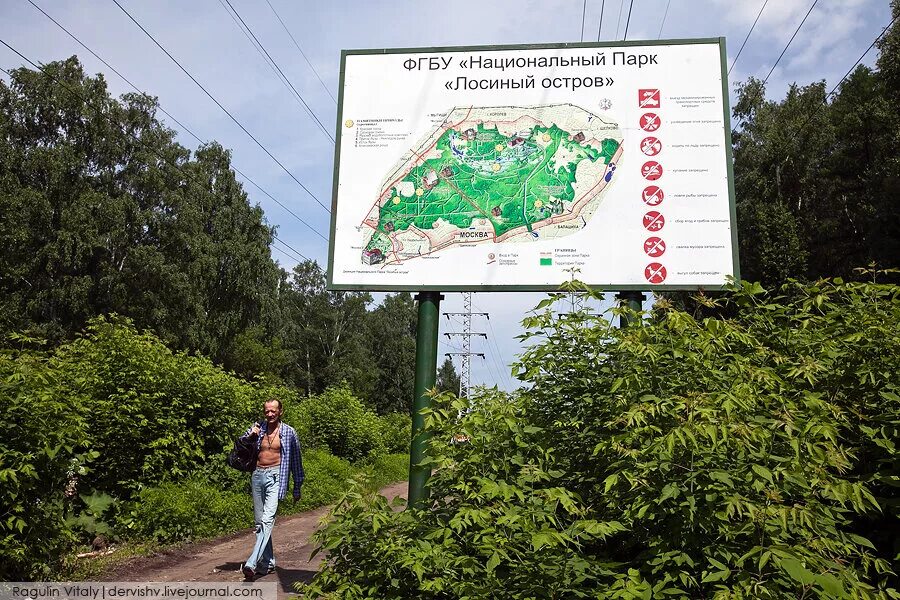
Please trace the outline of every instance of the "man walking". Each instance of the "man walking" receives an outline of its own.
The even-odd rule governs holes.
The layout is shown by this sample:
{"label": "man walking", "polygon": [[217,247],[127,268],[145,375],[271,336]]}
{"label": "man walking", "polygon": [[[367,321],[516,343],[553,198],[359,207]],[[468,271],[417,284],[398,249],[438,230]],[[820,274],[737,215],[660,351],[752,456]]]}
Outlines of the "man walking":
{"label": "man walking", "polygon": [[245,580],[252,581],[257,573],[265,574],[274,572],[275,566],[272,539],[272,533],[278,502],[286,496],[289,474],[294,478],[293,499],[297,502],[301,497],[301,488],[304,478],[300,446],[295,430],[281,421],[282,403],[278,398],[264,402],[265,421],[255,424],[243,435],[242,439],[255,439],[258,453],[256,469],[252,473],[251,481],[256,537],[254,546],[242,569]]}

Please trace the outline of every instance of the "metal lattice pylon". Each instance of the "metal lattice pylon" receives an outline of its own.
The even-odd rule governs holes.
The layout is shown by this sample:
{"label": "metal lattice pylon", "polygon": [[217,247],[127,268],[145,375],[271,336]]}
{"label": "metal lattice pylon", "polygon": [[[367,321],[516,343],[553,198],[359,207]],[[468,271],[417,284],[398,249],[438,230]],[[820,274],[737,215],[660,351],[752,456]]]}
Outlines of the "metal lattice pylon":
{"label": "metal lattice pylon", "polygon": [[471,387],[471,356],[477,356],[485,359],[485,353],[471,352],[471,338],[476,335],[487,339],[487,334],[483,332],[472,332],[472,317],[482,316],[489,320],[489,314],[485,312],[472,313],[472,292],[465,292],[463,296],[463,312],[456,313],[450,312],[443,313],[449,320],[451,316],[461,316],[463,332],[448,332],[444,334],[449,338],[453,336],[460,336],[462,340],[461,352],[446,352],[447,356],[461,356],[459,397],[469,399]]}

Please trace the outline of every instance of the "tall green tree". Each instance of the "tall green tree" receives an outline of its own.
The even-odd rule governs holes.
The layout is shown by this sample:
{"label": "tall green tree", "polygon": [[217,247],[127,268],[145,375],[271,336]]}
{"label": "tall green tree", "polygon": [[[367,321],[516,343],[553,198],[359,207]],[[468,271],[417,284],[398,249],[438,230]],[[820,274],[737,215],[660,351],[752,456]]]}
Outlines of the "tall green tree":
{"label": "tall green tree", "polygon": [[442,392],[448,392],[459,395],[460,391],[461,379],[454,366],[452,361],[448,356],[437,371],[436,388]]}
{"label": "tall green tree", "polygon": [[[742,277],[776,285],[791,277],[810,280],[830,276],[855,277],[854,269],[874,262],[884,267],[896,266],[900,250],[900,215],[895,194],[900,180],[900,163],[896,151],[900,136],[900,29],[896,21],[878,45],[880,52],[876,70],[860,65],[841,85],[833,96],[827,94],[825,82],[791,86],[781,101],[766,100],[764,84],[753,77],[739,85],[734,111],[734,165]],[[900,2],[892,1],[893,15],[900,16]]]}
{"label": "tall green tree", "polygon": [[28,330],[56,342],[70,337],[96,315],[115,312],[130,316],[138,326],[151,328],[170,344],[223,360],[237,335],[260,322],[263,308],[278,288],[278,270],[268,251],[273,234],[259,207],[250,205],[230,166],[230,153],[216,143],[202,147],[194,154],[174,141],[174,133],[156,119],[156,99],[137,94],[124,94],[118,101],[110,96],[103,76],[88,77],[76,57],[48,64],[42,71],[15,69],[9,83],[0,82],[0,203],[4,217],[0,222],[0,332]]}
{"label": "tall green tree", "polygon": [[417,313],[416,303],[409,293],[404,292],[387,296],[382,303],[369,314],[372,356],[374,364],[375,381],[370,403],[381,414],[393,412],[410,413],[414,386]]}
{"label": "tall green tree", "polygon": [[302,389],[308,396],[322,392],[328,387],[346,382],[358,397],[368,397],[372,389],[374,367],[370,353],[367,308],[372,299],[370,294],[357,292],[333,292],[326,289],[325,272],[313,261],[304,261],[296,266],[281,292],[284,323],[282,335],[282,345],[289,358],[289,363],[286,367],[286,378]]}

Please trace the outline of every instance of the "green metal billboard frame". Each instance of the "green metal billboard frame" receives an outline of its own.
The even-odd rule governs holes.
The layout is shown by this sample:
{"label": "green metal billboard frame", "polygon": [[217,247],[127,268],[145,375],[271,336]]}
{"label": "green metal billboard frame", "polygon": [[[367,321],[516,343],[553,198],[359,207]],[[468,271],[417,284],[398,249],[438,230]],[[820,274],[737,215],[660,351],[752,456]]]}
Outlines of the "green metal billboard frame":
{"label": "green metal billboard frame", "polygon": [[[358,55],[430,53],[581,48],[589,49],[646,46],[660,46],[714,44],[719,45],[724,119],[724,138],[726,154],[732,251],[732,265],[735,280],[740,280],[740,268],[739,263],[730,117],[725,37],[645,41],[641,40],[596,43],[592,42],[579,43],[463,46],[342,50],[340,70],[335,142],[331,219],[326,287],[331,290],[360,291],[405,291],[416,292],[427,291],[460,292],[468,291],[481,292],[529,292],[558,291],[558,285],[428,285],[417,284],[401,285],[377,284],[371,285],[337,284],[333,283],[334,252],[343,111],[344,83],[347,56]],[[724,289],[727,285],[713,286],[652,284],[624,285],[600,285],[584,282],[597,291],[696,290],[700,289],[711,290]]]}

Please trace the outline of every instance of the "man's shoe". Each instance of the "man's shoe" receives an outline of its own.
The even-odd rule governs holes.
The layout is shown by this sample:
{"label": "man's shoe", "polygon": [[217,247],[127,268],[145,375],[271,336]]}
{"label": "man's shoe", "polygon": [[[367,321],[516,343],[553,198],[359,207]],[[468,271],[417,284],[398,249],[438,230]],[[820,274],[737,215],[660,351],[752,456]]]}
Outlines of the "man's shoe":
{"label": "man's shoe", "polygon": [[269,566],[266,572],[266,574],[271,574],[275,573],[275,567],[273,566]]}
{"label": "man's shoe", "polygon": [[253,581],[255,577],[256,573],[254,569],[249,567],[245,565],[242,569],[243,576],[245,581]]}

